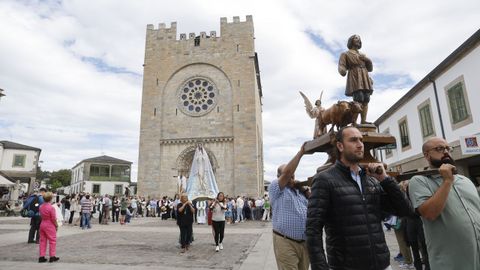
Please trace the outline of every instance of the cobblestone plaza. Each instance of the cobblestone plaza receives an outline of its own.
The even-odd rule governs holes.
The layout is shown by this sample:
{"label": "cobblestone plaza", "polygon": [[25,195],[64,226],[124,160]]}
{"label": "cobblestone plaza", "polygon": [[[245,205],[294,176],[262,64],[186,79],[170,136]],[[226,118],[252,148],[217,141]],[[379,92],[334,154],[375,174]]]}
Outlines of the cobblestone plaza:
{"label": "cobblestone plaza", "polygon": [[[253,221],[226,226],[224,245],[225,249],[219,253],[215,252],[211,228],[205,225],[194,225],[194,241],[190,250],[184,254],[180,253],[178,242],[179,231],[174,221],[163,221],[157,218],[141,218],[132,220],[131,224],[124,226],[117,224],[103,225],[93,224],[92,230],[82,230],[75,226],[61,226],[58,232],[57,245],[57,255],[62,259],[57,263],[38,264],[38,245],[26,243],[29,229],[29,219],[17,217],[1,217],[0,222],[0,269],[28,269],[34,267],[38,269],[91,269],[104,270],[124,268],[125,269],[230,269],[248,270],[261,269],[274,270],[276,266],[272,242],[271,223]],[[386,232],[386,238],[393,258],[398,252],[398,247],[393,232]],[[398,262],[391,261],[393,269],[398,269]]]}

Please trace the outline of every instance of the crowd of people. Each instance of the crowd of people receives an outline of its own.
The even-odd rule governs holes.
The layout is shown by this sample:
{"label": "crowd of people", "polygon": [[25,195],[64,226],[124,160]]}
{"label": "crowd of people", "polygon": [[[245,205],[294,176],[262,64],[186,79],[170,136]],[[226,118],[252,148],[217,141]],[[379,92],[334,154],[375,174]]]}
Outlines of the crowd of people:
{"label": "crowd of people", "polygon": [[417,175],[408,180],[399,183],[387,174],[383,164],[371,163],[364,167],[359,165],[364,153],[362,134],[356,127],[344,127],[337,132],[335,140],[337,161],[332,166],[314,176],[311,188],[300,184],[295,178],[294,174],[305,151],[305,144],[290,162],[279,167],[277,174],[278,178],[271,183],[268,194],[262,198],[230,197],[221,192],[213,199],[189,200],[187,194],[175,195],[173,199],[166,196],[160,199],[131,196],[116,197],[81,194],[67,196],[62,200],[43,189],[27,198],[21,214],[31,218],[28,243],[40,243],[39,262],[45,262],[47,242],[50,249],[50,262],[58,261],[55,251],[57,230],[61,223],[78,225],[83,229],[91,229],[91,217],[98,218],[99,224],[119,223],[123,225],[138,217],[156,217],[164,220],[175,218],[180,231],[179,242],[183,252],[187,252],[193,240],[193,223],[211,225],[216,253],[223,249],[225,225],[252,220],[267,221],[272,217],[273,243],[278,269],[334,269],[391,270],[391,256],[385,238],[384,230],[393,229],[401,252],[394,259],[402,262],[401,269],[434,270],[450,269],[480,270],[480,193],[471,180],[457,173],[454,161],[450,155],[452,149],[443,138],[428,139],[423,146],[423,154],[430,167],[439,171],[431,175]]}
{"label": "crowd of people", "polygon": [[[61,202],[60,207],[66,223],[76,225],[81,224],[81,216],[83,212],[90,212],[93,216],[98,217],[100,224],[108,224],[109,221],[122,224],[129,223],[132,217],[158,217],[164,220],[177,218],[177,205],[181,202],[178,193],[173,198],[165,196],[160,199],[140,197],[135,196],[125,197],[111,196],[107,194],[103,196],[83,194],[72,194],[65,197]],[[226,207],[225,216],[227,224],[232,224],[236,222],[243,222],[246,220],[257,220],[270,221],[271,212],[269,199],[266,194],[263,198],[250,198],[238,196],[237,198],[225,196],[225,203]],[[91,205],[87,209],[83,210],[81,200],[88,195]],[[200,208],[205,199],[200,200],[193,200],[192,205],[195,209]],[[199,220],[198,215],[195,215],[194,221],[200,224],[206,223],[206,220]]]}
{"label": "crowd of people", "polygon": [[[221,192],[216,199],[201,199],[189,201],[186,194],[176,194],[173,198],[165,196],[160,199],[135,196],[126,196],[96,195],[85,193],[67,195],[61,199],[55,194],[48,192],[45,188],[41,188],[24,199],[23,207],[24,211],[23,216],[31,218],[28,243],[40,243],[40,253],[39,262],[46,262],[45,256],[46,248],[44,239],[50,243],[50,261],[54,262],[60,260],[55,254],[56,239],[51,228],[55,227],[55,232],[58,227],[63,225],[76,226],[84,230],[92,229],[92,219],[96,219],[100,225],[107,225],[111,222],[125,225],[131,222],[132,218],[144,217],[149,218],[160,218],[164,220],[172,219],[177,220],[177,224],[180,228],[180,243],[183,252],[187,251],[192,239],[192,223],[212,225],[212,232],[216,246],[216,251],[223,250],[222,242],[224,235],[225,224],[232,224],[248,220],[269,221],[271,214],[270,200],[266,194],[263,198],[248,198],[244,196],[228,197]],[[44,216],[41,209],[47,207],[43,205],[49,205],[53,210],[49,210],[49,214]],[[46,227],[49,234],[42,234],[42,226]],[[50,219],[52,212],[54,219]]]}
{"label": "crowd of people", "polygon": [[103,196],[86,194],[73,194],[67,196],[61,200],[61,205],[62,213],[66,223],[74,226],[79,225],[84,229],[88,229],[91,228],[91,218],[98,218],[98,223],[104,225],[108,225],[109,222],[116,223],[123,225],[130,223],[131,219],[134,218],[145,215],[146,205],[145,201],[135,196],[111,196],[107,194]]}

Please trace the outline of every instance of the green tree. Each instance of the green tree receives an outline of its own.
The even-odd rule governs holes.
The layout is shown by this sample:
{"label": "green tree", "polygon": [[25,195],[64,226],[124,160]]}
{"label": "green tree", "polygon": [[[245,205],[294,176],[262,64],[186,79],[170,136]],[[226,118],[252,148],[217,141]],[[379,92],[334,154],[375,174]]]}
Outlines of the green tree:
{"label": "green tree", "polygon": [[61,182],[57,180],[50,180],[50,190],[55,191],[60,187],[62,187],[63,186]]}
{"label": "green tree", "polygon": [[52,171],[52,173],[50,175],[50,184],[52,189],[54,189],[53,185],[60,185],[56,188],[64,186],[68,186],[70,185],[71,177],[71,170],[69,169],[63,169],[56,171]]}
{"label": "green tree", "polygon": [[37,168],[37,170],[36,177],[37,181],[41,181],[45,179],[49,178],[51,173],[48,171],[43,171],[39,165]]}

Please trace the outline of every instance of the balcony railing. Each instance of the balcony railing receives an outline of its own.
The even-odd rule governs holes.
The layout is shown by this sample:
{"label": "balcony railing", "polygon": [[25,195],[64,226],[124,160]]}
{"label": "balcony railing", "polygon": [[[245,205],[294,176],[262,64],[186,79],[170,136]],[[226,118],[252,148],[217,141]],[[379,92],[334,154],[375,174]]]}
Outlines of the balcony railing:
{"label": "balcony railing", "polygon": [[130,177],[128,176],[94,176],[90,176],[90,180],[93,181],[119,181],[126,182],[130,181]]}

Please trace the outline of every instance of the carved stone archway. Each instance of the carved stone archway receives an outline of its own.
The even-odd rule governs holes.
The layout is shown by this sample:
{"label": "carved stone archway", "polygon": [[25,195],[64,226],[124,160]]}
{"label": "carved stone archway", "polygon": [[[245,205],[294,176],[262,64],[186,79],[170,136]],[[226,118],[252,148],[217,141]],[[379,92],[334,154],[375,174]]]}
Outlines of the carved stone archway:
{"label": "carved stone archway", "polygon": [[[191,166],[193,158],[195,153],[196,147],[196,145],[192,145],[183,150],[177,158],[176,163],[176,168],[178,172],[178,175],[183,175],[187,177],[190,171]],[[203,146],[203,147],[206,151],[210,160],[214,174],[216,173],[216,169],[218,168],[218,163],[216,158],[212,151],[207,148],[208,147]]]}

